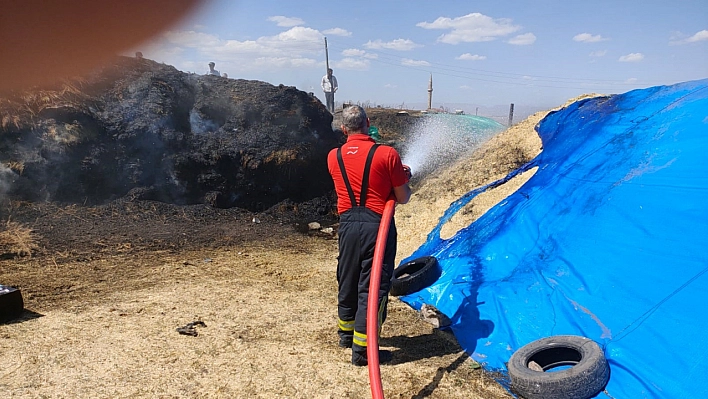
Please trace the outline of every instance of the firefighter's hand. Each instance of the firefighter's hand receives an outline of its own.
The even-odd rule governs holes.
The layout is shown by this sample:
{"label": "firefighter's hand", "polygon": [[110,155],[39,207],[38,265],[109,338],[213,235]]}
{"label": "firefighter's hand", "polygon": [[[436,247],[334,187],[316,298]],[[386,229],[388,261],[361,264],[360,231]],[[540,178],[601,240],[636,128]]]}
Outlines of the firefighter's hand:
{"label": "firefighter's hand", "polygon": [[403,165],[403,169],[406,175],[409,180],[412,178],[412,172],[409,166],[407,165]]}

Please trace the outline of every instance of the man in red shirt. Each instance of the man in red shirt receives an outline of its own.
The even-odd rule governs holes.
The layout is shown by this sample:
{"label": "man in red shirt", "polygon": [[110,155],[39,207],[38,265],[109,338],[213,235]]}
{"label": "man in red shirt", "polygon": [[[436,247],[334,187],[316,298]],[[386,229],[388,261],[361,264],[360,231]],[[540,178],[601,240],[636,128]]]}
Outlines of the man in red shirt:
{"label": "man in red shirt", "polygon": [[[339,346],[352,348],[352,364],[362,366],[368,365],[366,353],[367,348],[366,319],[369,282],[378,229],[387,199],[394,199],[401,204],[407,203],[412,193],[408,185],[411,174],[410,169],[402,164],[399,154],[391,147],[377,144],[368,134],[370,123],[363,108],[351,105],[342,112],[342,130],[348,141],[341,147],[328,153],[328,168],[333,179],[338,200],[338,211],[340,215],[339,236],[339,252],[337,272],[338,288]],[[379,328],[386,318],[387,300],[394,268],[397,240],[397,231],[392,217],[383,262],[380,288],[378,293],[379,301]],[[392,359],[390,351],[379,351],[379,359],[382,364]]]}

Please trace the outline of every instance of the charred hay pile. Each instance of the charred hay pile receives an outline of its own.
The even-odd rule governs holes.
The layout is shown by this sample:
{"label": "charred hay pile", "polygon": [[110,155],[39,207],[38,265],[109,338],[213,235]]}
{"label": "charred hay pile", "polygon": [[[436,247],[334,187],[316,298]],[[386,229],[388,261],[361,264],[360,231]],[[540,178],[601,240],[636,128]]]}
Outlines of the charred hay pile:
{"label": "charred hay pile", "polygon": [[[174,204],[207,204],[222,208],[237,207],[258,212],[280,203],[299,203],[329,195],[333,188],[325,163],[327,152],[342,141],[341,133],[331,130],[332,117],[319,100],[293,87],[276,86],[263,82],[188,74],[150,60],[121,57],[108,66],[90,76],[63,83],[57,87],[7,94],[0,98],[0,194],[3,198],[34,202],[48,201],[72,204],[102,204],[118,198],[159,201]],[[329,205],[322,204],[317,211],[330,212]]]}

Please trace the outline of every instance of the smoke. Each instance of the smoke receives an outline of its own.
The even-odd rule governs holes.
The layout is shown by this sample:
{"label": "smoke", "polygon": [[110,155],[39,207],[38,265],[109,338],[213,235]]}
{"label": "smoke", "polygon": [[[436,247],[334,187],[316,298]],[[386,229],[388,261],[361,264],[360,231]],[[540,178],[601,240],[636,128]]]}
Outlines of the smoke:
{"label": "smoke", "polygon": [[190,123],[191,131],[196,134],[201,134],[209,132],[213,132],[219,129],[219,126],[214,122],[210,120],[202,118],[199,113],[195,108],[190,111]]}
{"label": "smoke", "polygon": [[13,170],[4,165],[5,164],[0,163],[0,202],[4,202],[6,194],[11,188],[18,176]]}
{"label": "smoke", "polygon": [[433,114],[424,117],[413,129],[410,137],[403,149],[402,153],[403,163],[410,166],[414,175],[427,175],[435,170],[456,160],[461,156],[474,150],[487,140],[504,129],[504,126],[488,118],[468,115]]}

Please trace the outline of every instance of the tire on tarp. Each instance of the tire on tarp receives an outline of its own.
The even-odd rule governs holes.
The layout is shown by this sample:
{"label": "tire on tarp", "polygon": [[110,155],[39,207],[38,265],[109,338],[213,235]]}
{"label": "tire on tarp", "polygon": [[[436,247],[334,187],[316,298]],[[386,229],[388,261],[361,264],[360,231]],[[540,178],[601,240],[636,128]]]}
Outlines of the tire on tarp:
{"label": "tire on tarp", "polygon": [[437,259],[432,256],[425,256],[410,261],[403,264],[394,270],[391,282],[391,287],[390,291],[391,295],[398,296],[404,295],[419,291],[424,288],[429,286],[439,278],[441,273]]}
{"label": "tire on tarp", "polygon": [[20,289],[2,285],[0,285],[0,324],[17,318],[24,312],[24,304]]}
{"label": "tire on tarp", "polygon": [[[562,399],[566,398],[585,399],[594,397],[603,390],[609,379],[610,371],[609,366],[602,350],[596,342],[587,338],[579,336],[563,335],[565,336],[554,336],[534,341],[522,347],[512,355],[507,365],[508,370],[511,381],[511,390],[526,399]],[[571,366],[564,369],[552,370],[562,366]]]}

